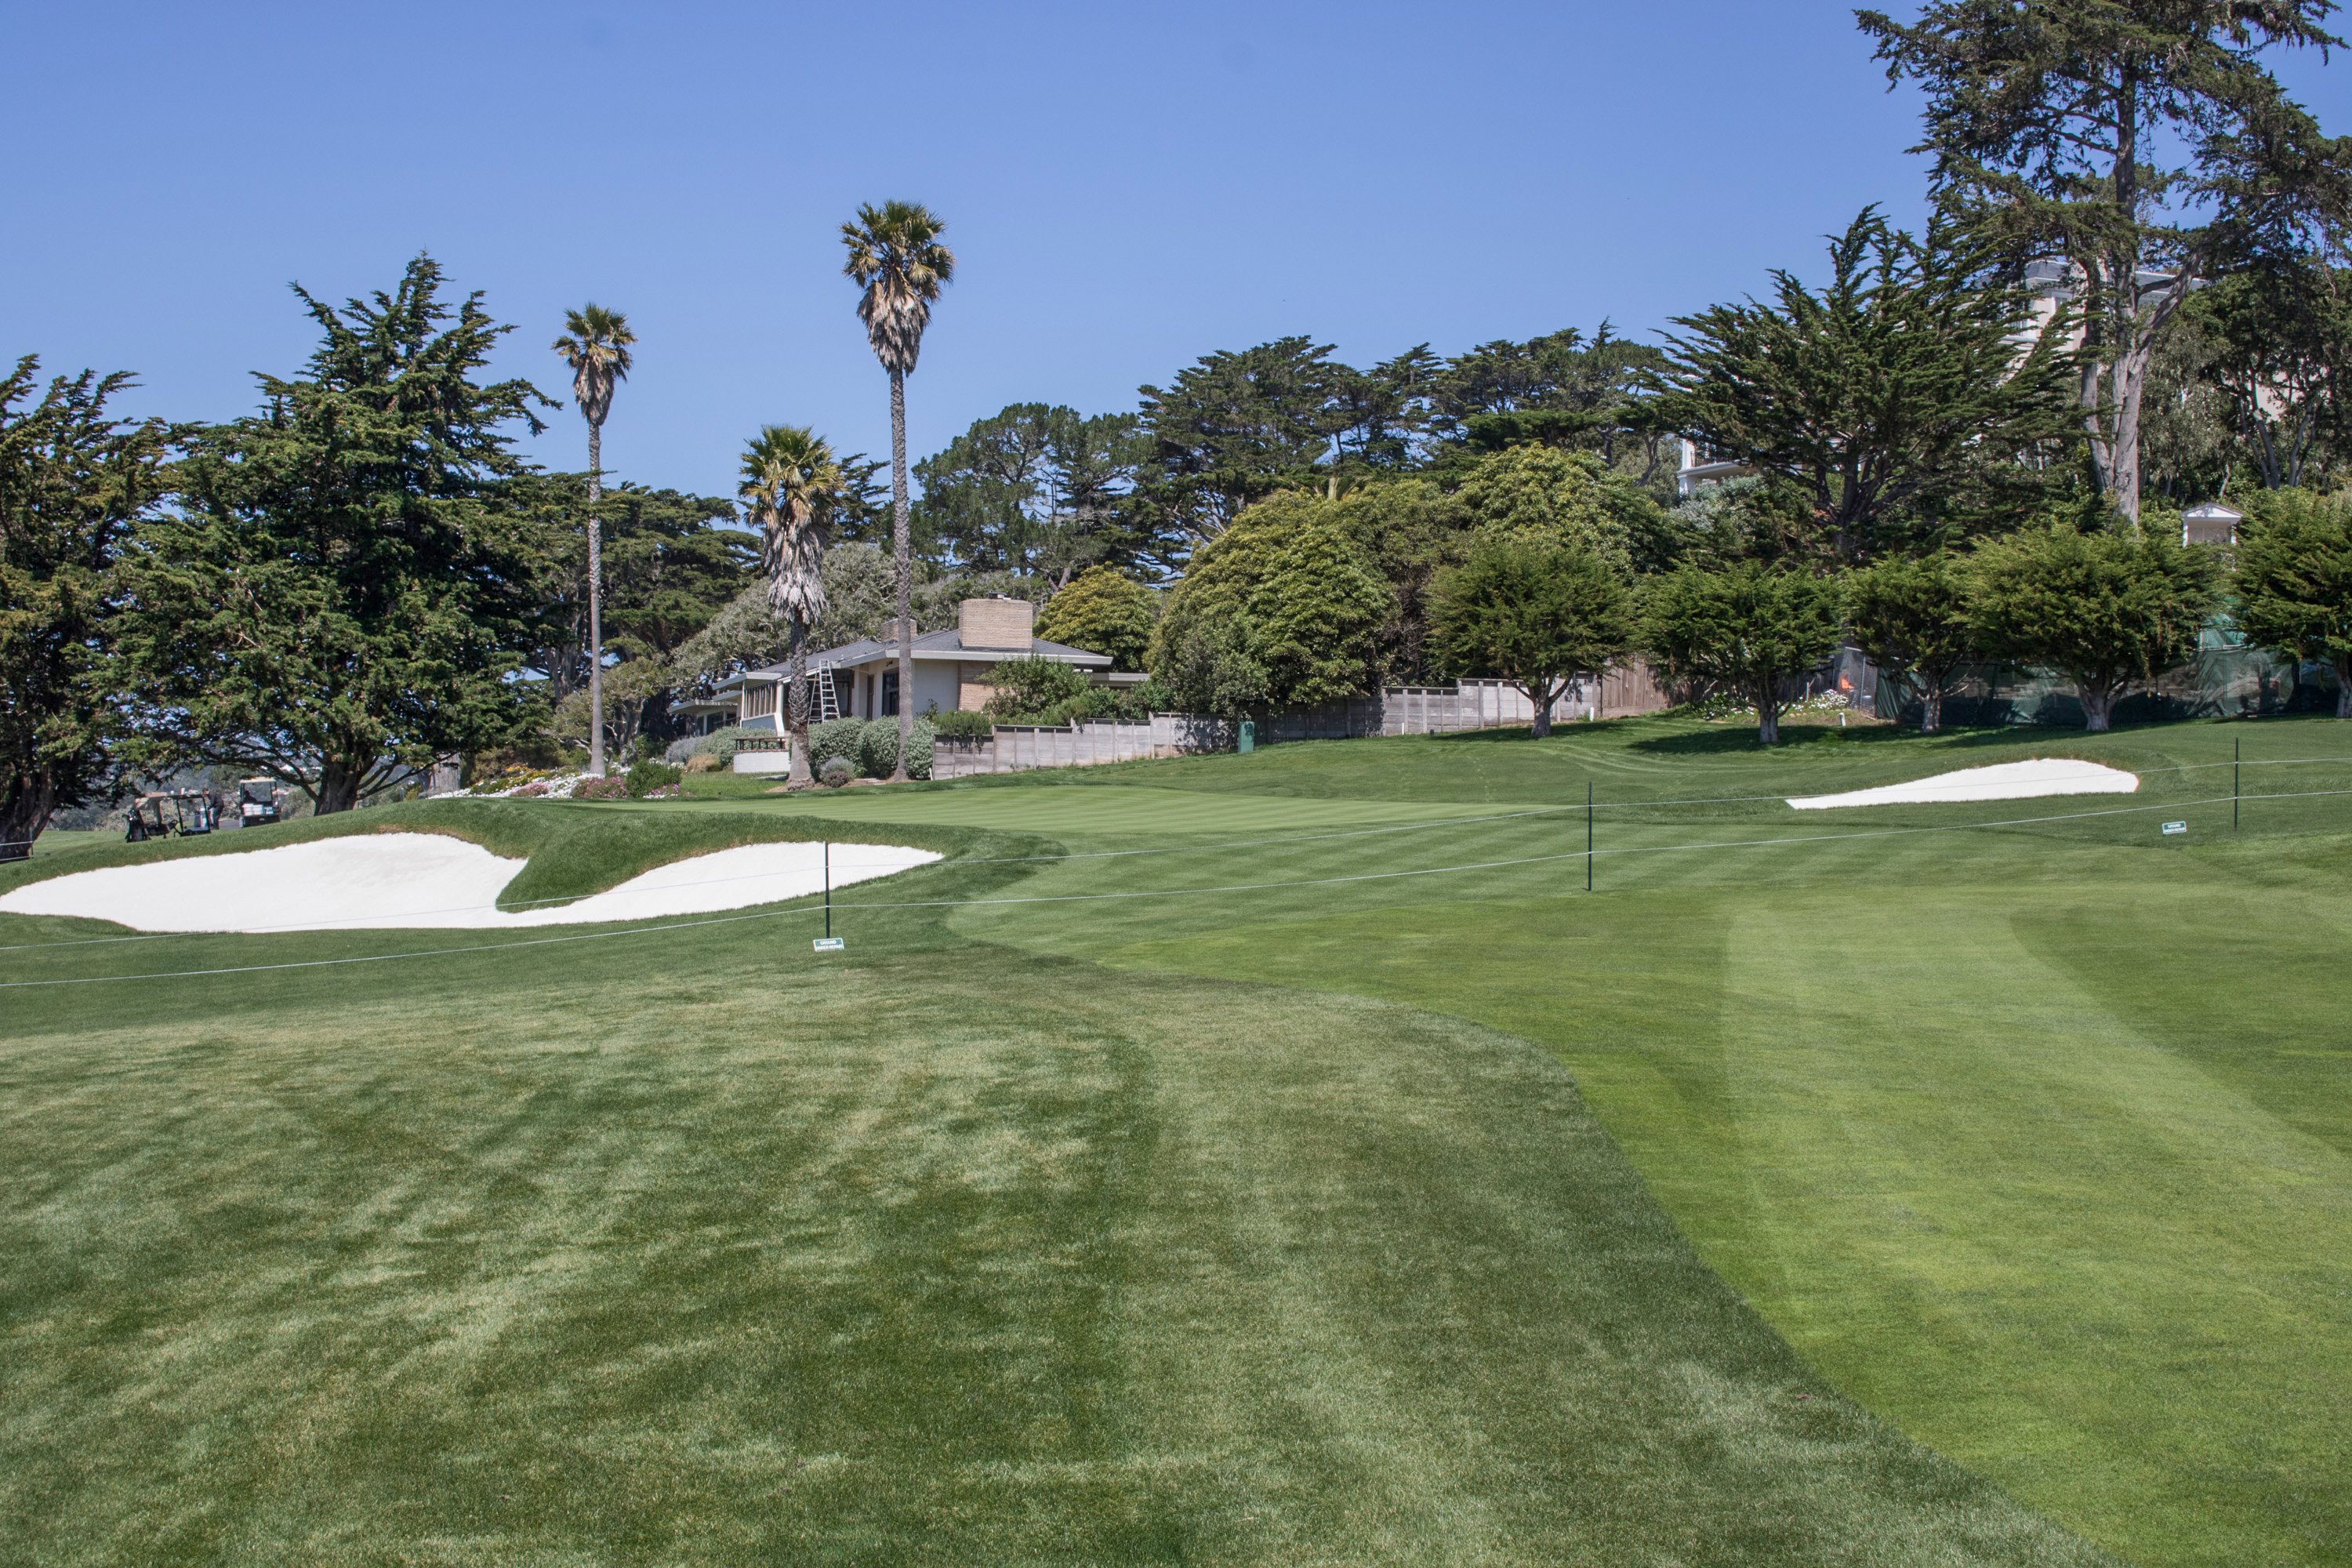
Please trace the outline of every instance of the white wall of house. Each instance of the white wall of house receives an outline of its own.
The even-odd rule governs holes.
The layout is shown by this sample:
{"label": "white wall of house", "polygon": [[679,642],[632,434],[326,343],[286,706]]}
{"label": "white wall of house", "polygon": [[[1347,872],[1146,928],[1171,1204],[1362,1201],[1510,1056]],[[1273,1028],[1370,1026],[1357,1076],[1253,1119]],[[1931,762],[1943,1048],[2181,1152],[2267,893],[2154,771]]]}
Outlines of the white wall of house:
{"label": "white wall of house", "polygon": [[942,713],[957,710],[961,694],[958,664],[950,662],[918,662],[914,669],[915,699],[912,710],[919,717],[934,709]]}
{"label": "white wall of house", "polygon": [[[914,665],[914,714],[919,717],[934,707],[940,712],[956,710],[961,690],[956,662],[918,659]],[[885,717],[881,705],[881,677],[896,670],[895,659],[861,666],[847,673],[854,678],[848,696],[850,715],[861,718]]]}

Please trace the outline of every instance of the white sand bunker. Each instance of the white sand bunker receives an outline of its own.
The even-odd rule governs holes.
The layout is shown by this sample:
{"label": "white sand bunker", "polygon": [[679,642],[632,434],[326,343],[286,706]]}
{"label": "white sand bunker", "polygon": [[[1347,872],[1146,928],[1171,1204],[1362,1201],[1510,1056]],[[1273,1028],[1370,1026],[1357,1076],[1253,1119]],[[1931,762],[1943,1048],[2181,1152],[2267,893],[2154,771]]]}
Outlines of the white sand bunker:
{"label": "white sand bunker", "polygon": [[[734,847],[672,862],[597,894],[566,903],[504,911],[495,908],[499,893],[526,864],[446,835],[404,832],[350,837],[81,872],[32,883],[0,896],[0,911],[102,919],[142,931],[236,932],[387,928],[505,928],[637,920],[731,910],[805,896],[824,888],[825,847],[817,843],[772,843]],[[935,852],[896,846],[835,843],[830,846],[831,882],[836,889],[938,860]]]}
{"label": "white sand bunker", "polygon": [[1828,795],[1790,798],[1788,804],[1800,811],[1881,805],[1994,800],[2075,794],[2130,794],[2139,789],[2140,778],[2127,772],[2077,759],[2048,758],[1959,770],[1906,783]]}

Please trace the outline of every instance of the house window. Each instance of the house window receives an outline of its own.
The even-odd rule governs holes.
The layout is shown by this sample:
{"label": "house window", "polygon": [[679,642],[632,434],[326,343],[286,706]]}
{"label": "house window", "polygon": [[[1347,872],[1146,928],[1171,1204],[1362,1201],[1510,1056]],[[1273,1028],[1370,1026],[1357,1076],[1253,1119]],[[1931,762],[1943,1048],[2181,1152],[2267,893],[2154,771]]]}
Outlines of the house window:
{"label": "house window", "polygon": [[898,674],[893,670],[880,676],[881,696],[881,716],[896,716],[898,711]]}

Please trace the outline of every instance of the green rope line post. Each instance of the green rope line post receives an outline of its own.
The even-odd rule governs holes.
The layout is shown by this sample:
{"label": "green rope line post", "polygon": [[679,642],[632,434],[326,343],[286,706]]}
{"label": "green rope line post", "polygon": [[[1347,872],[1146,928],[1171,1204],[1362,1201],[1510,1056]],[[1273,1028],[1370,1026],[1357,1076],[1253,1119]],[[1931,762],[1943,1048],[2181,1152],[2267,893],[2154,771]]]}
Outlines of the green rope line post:
{"label": "green rope line post", "polygon": [[1585,856],[1586,890],[1590,894],[1593,889],[1594,806],[1594,785],[1588,780],[1587,826],[1587,847]]}
{"label": "green rope line post", "polygon": [[2232,831],[2238,830],[2240,819],[2240,775],[2242,762],[2242,737],[2233,734],[2232,790]]}

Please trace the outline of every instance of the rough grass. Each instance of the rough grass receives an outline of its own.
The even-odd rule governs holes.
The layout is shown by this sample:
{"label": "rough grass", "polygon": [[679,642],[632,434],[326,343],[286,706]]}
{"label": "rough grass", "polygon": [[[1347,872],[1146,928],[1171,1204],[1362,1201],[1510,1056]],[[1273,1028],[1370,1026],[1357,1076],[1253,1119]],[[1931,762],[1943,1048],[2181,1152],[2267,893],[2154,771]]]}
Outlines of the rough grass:
{"label": "rough grass", "polygon": [[[22,1562],[606,1562],[2076,1563],[2098,1555],[1834,1394],[1696,1258],[1549,1058],[1510,1037],[1413,1010],[1225,981],[1127,974],[955,938],[932,912],[862,915],[845,958],[814,963],[803,920],[401,963],[11,994],[0,1087],[0,1556]],[[902,879],[914,892],[984,895],[1021,872],[949,865]],[[383,939],[209,939],[248,953],[356,956]],[[52,978],[122,963],[101,948],[36,954]],[[1021,846],[971,840],[975,860]]]}

